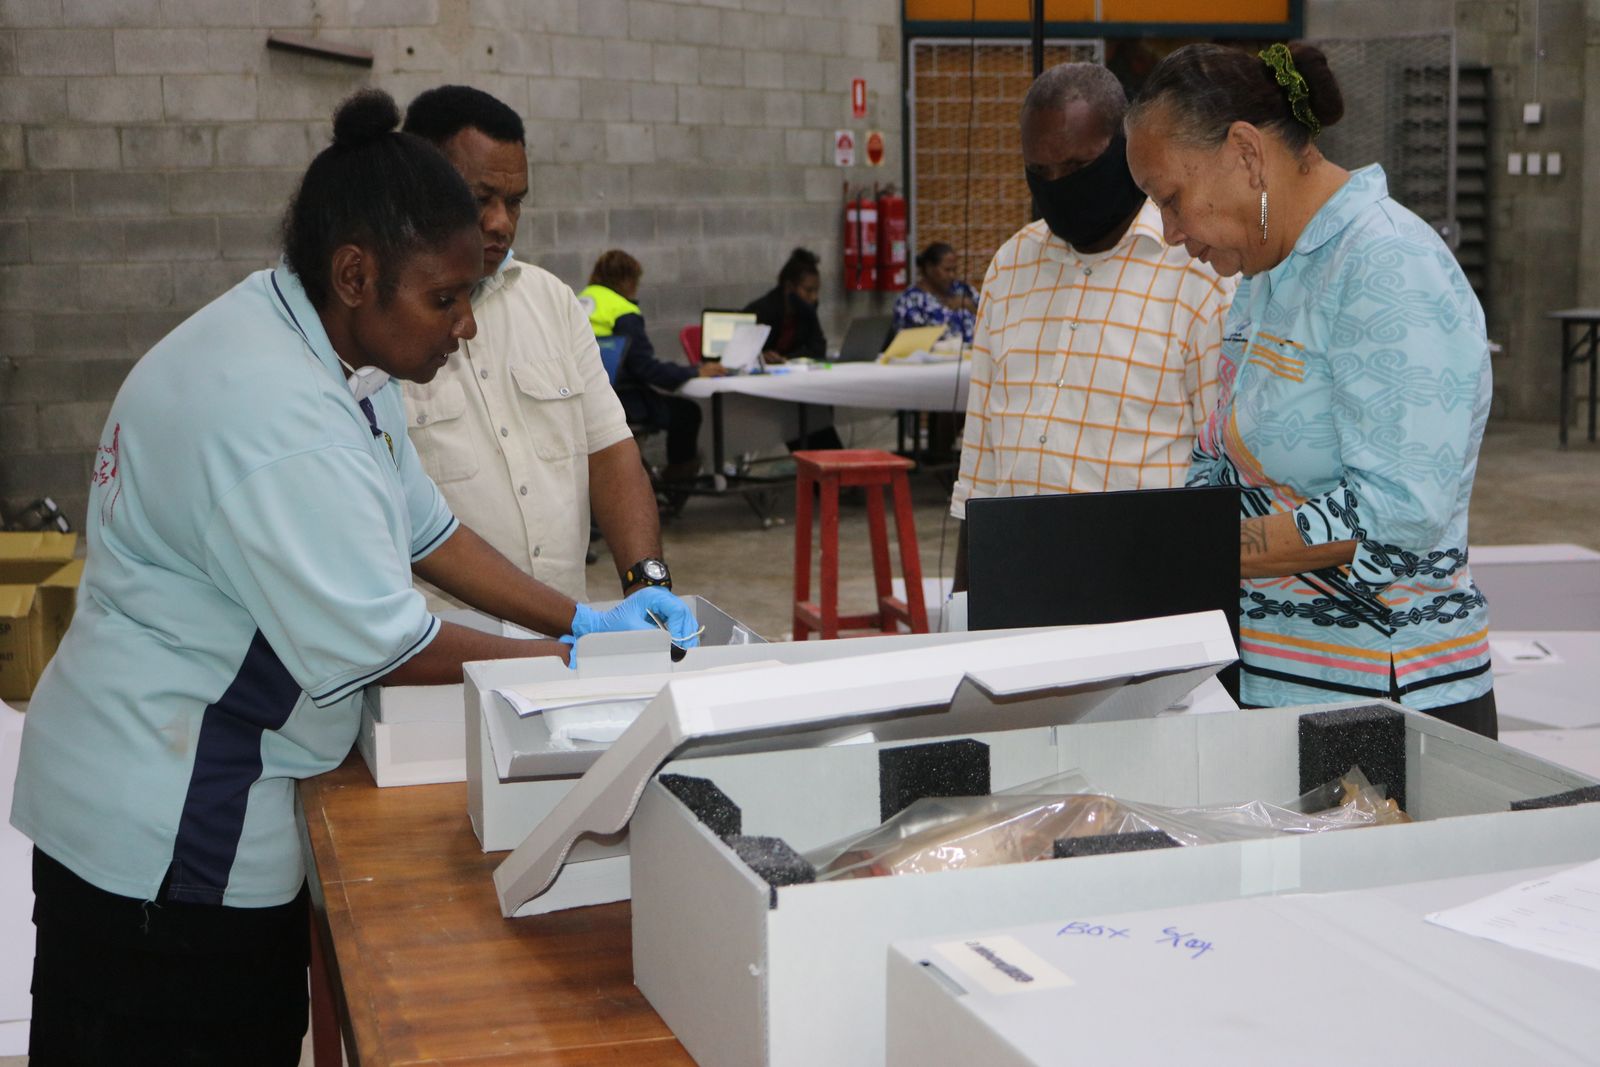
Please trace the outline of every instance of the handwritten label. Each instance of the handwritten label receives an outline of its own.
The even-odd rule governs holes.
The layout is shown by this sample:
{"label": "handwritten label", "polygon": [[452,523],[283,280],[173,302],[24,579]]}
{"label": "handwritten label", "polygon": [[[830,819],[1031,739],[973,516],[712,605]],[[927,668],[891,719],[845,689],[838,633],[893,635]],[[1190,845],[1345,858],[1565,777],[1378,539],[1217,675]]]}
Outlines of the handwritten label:
{"label": "handwritten label", "polygon": [[1153,943],[1183,952],[1189,959],[1198,959],[1215,949],[1215,945],[1192,931],[1186,931],[1174,926],[1164,926],[1159,936],[1152,938],[1147,935],[1135,939],[1133,927],[1119,928],[1105,924],[1082,921],[1071,921],[1057,930],[1057,937],[1076,937],[1098,939],[1111,941],[1124,940],[1134,943]]}

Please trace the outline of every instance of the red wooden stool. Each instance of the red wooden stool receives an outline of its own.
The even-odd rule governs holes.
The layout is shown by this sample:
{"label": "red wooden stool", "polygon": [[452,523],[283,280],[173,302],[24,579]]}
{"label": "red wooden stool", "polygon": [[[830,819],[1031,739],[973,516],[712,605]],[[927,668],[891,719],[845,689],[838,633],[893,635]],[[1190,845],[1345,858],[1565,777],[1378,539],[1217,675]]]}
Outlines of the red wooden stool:
{"label": "red wooden stool", "polygon": [[[795,579],[793,639],[806,641],[814,629],[825,639],[837,638],[841,629],[871,629],[889,633],[898,632],[898,622],[905,621],[916,634],[929,632],[923,594],[921,569],[906,471],[914,467],[913,461],[881,450],[823,450],[793,452],[797,470]],[[840,616],[838,609],[838,511],[840,486],[855,486],[865,490],[878,609],[872,613]],[[892,487],[906,600],[892,596],[884,501],[882,489]],[[810,601],[810,583],[813,485],[820,489],[821,513],[820,602]]]}

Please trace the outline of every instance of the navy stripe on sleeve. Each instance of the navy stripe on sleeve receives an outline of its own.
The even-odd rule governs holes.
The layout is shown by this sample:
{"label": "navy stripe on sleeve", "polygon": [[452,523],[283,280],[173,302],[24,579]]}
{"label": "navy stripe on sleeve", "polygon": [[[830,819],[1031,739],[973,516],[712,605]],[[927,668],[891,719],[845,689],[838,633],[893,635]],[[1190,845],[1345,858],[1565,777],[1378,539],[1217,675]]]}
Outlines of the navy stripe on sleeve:
{"label": "navy stripe on sleeve", "polygon": [[358,678],[341,684],[331,689],[311,695],[313,702],[319,706],[326,706],[342,698],[357,689],[371,683],[392,671],[396,665],[414,653],[434,637],[441,625],[439,618],[430,615],[428,627],[420,637],[404,650],[393,657],[383,665]]}
{"label": "navy stripe on sleeve", "polygon": [[261,742],[264,732],[282,728],[303,692],[261,633],[257,630],[233,681],[218,700],[205,709],[196,746],[194,765],[174,845],[166,895],[168,900],[221,905],[243,832],[250,789],[262,774]]}

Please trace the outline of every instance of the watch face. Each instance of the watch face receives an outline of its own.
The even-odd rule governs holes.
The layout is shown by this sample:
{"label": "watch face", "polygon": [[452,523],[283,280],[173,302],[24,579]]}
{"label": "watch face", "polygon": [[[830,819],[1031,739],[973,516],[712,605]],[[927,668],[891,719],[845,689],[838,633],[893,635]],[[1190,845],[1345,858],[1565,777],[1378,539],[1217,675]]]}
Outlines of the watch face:
{"label": "watch face", "polygon": [[665,580],[668,572],[665,564],[658,560],[651,559],[643,562],[642,567],[642,574],[646,579],[659,582]]}

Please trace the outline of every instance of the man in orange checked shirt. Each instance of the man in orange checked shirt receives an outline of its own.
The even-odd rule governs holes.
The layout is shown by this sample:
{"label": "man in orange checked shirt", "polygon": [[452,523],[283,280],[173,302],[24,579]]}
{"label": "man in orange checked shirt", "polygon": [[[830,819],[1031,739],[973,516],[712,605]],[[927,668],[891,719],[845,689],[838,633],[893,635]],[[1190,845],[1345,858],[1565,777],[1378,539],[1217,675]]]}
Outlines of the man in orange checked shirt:
{"label": "man in orange checked shirt", "polygon": [[985,497],[1183,486],[1193,440],[1215,402],[1222,327],[1235,285],[1204,262],[1164,243],[1159,209],[1146,199],[1129,174],[1121,125],[1128,98],[1114,75],[1100,64],[1070,63],[1050,68],[1034,81],[1022,105],[1021,136],[1028,184],[1043,218],[1021,229],[999,249],[985,276],[972,350],[972,374],[960,469],[950,511],[961,523],[954,589],[966,589],[966,501]]}

